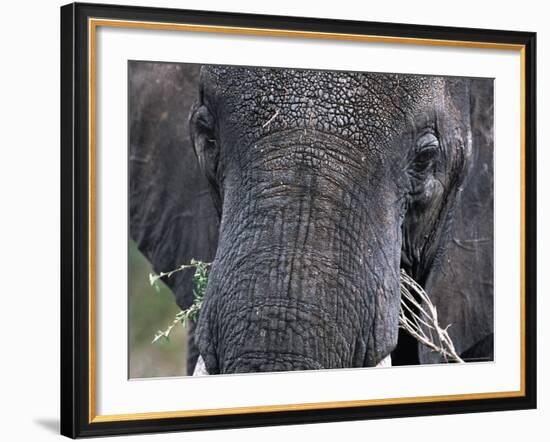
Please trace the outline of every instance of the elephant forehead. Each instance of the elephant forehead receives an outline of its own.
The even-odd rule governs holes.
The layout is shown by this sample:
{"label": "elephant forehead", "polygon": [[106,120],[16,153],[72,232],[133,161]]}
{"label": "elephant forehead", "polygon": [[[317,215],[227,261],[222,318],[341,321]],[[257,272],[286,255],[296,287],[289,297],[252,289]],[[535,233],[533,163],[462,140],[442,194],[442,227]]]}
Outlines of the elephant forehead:
{"label": "elephant forehead", "polygon": [[353,142],[378,142],[382,139],[386,139],[398,130],[401,123],[409,122],[412,115],[427,110],[441,94],[444,85],[443,78],[414,75],[324,71],[288,69],[210,66],[203,69],[202,77],[203,89],[215,102],[223,103],[228,121],[239,127],[246,127],[245,135],[254,138],[287,129],[308,128],[345,137]]}

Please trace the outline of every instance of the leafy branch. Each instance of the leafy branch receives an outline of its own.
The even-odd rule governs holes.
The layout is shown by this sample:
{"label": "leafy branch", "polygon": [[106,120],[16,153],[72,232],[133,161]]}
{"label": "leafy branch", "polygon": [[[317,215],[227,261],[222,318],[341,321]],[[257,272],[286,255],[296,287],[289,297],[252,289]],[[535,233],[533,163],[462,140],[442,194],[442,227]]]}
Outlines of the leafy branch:
{"label": "leafy branch", "polygon": [[189,264],[183,265],[169,272],[162,272],[158,274],[150,273],[149,278],[150,284],[158,290],[158,282],[161,278],[165,277],[169,278],[175,273],[188,268],[196,268],[192,279],[193,283],[193,295],[194,297],[192,305],[188,308],[177,313],[171,324],[163,331],[158,329],[151,343],[155,343],[160,340],[167,341],[174,327],[178,324],[185,326],[188,321],[198,319],[208,282],[208,274],[211,263],[206,263],[198,260],[192,259]]}

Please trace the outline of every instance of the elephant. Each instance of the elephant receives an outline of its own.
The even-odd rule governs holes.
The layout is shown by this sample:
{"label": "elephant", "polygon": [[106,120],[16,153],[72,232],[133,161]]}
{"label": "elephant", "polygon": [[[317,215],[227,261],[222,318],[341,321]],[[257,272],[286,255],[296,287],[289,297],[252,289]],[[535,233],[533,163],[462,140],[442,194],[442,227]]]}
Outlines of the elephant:
{"label": "elephant", "polygon": [[[143,62],[129,62],[130,162],[130,235],[158,272],[173,269],[193,258],[212,263],[208,285],[197,324],[191,326],[188,374],[192,374],[199,355],[207,374],[222,374],[343,368],[376,366],[390,357],[393,365],[444,363],[444,357],[420,344],[399,328],[401,268],[427,290],[458,351],[467,362],[493,360],[493,79],[301,69]],[[191,269],[166,279],[181,309],[193,303]]]}

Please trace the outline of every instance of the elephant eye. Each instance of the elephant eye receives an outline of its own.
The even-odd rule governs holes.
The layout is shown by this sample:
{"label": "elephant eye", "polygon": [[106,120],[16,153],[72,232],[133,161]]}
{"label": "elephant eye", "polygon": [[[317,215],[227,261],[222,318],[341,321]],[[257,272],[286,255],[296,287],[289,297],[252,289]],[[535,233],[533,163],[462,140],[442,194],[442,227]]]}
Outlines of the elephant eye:
{"label": "elephant eye", "polygon": [[425,164],[431,161],[434,157],[437,151],[438,150],[434,147],[428,146],[430,147],[424,148],[418,152],[415,159],[415,163],[420,165]]}
{"label": "elephant eye", "polygon": [[436,136],[433,133],[429,132],[419,137],[416,144],[417,144],[414,161],[414,167],[415,171],[420,172],[426,171],[433,163],[433,161],[438,152],[439,148],[439,142]]}

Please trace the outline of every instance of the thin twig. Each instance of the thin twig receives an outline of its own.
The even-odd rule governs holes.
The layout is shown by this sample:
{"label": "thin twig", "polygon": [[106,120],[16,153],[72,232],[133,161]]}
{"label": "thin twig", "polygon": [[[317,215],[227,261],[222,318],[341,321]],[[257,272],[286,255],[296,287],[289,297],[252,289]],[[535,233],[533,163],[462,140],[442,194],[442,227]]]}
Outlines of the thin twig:
{"label": "thin twig", "polygon": [[270,125],[274,119],[278,116],[280,112],[278,108],[275,113],[267,122],[262,125],[262,128],[264,128]]}
{"label": "thin twig", "polygon": [[[186,265],[182,265],[175,269],[167,272],[161,272],[158,274],[150,273],[149,276],[149,281],[151,286],[155,286],[156,282],[162,278],[165,277],[169,278],[170,277],[175,273],[190,268],[196,268],[197,266],[197,262],[193,262],[194,261],[193,259],[191,264]],[[209,266],[211,264],[209,263],[205,263],[205,265]]]}

